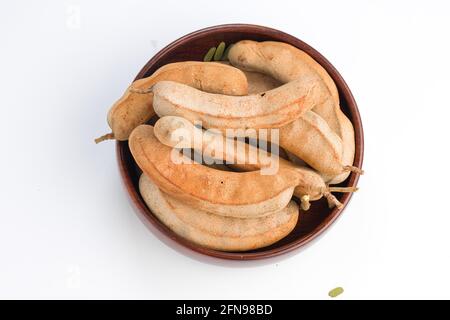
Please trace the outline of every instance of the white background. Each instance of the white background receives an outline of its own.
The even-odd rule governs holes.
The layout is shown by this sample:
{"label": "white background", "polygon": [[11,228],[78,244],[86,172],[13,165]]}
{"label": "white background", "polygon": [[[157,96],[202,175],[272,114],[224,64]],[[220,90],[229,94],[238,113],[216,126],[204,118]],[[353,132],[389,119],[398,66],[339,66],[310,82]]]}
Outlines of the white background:
{"label": "white background", "polygon": [[[0,298],[169,298],[326,299],[330,288],[343,285],[345,292],[340,298],[450,298],[450,283],[449,136],[450,8],[446,1],[221,1],[72,1],[8,1],[0,11],[0,80],[1,100],[0,132],[2,137],[0,199]],[[286,259],[255,266],[250,264],[218,265],[192,259],[166,246],[147,230],[134,213],[122,186],[115,159],[114,143],[93,144],[93,139],[107,131],[106,112],[150,57],[167,44],[185,34],[203,27],[231,22],[252,23],[270,26],[297,36],[317,49],[331,61],[347,81],[359,105],[365,131],[365,175],[360,180],[360,188],[343,215],[325,235],[305,249]]]}

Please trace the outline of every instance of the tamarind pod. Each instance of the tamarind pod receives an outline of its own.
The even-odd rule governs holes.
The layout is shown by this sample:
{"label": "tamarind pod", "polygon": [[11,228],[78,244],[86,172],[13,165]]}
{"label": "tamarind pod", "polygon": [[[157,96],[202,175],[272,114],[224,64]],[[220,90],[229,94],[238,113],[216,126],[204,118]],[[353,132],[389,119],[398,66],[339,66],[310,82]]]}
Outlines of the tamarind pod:
{"label": "tamarind pod", "polygon": [[153,87],[154,100],[153,104],[155,111],[160,117],[169,115],[184,117],[192,122],[201,121],[209,128],[225,129],[270,128],[278,128],[295,120],[314,106],[317,77],[313,76],[296,80],[261,94],[257,94],[241,97],[207,93],[179,83],[168,81],[157,82]]}
{"label": "tamarind pod", "polygon": [[159,119],[155,124],[154,133],[160,142],[167,146],[179,148],[193,148],[201,154],[205,154],[216,159],[229,161],[228,166],[246,171],[252,171],[271,167],[276,168],[281,167],[291,172],[298,180],[294,193],[299,199],[306,194],[311,201],[320,199],[327,188],[327,187],[320,175],[308,168],[297,166],[284,159],[272,154],[267,153],[253,146],[238,140],[234,141],[224,136],[219,132],[203,131],[184,118],[172,116],[167,116]]}
{"label": "tamarind pod", "polygon": [[[352,166],[354,160],[355,146],[354,129],[352,124],[339,107],[339,96],[335,83],[323,67],[307,54],[301,50],[286,43],[270,41],[262,42],[257,42],[249,40],[245,40],[237,43],[230,49],[229,56],[229,60],[231,64],[241,69],[260,72],[270,75],[274,78],[284,83],[309,75],[312,73],[318,75],[322,81],[319,86],[323,93],[323,99],[317,102],[312,110],[326,121],[332,130],[341,138],[343,146],[342,162],[344,166]],[[328,182],[333,184],[343,182],[348,176],[351,171],[345,171],[335,176],[331,176],[323,175]]]}
{"label": "tamarind pod", "polygon": [[163,144],[155,137],[153,127],[148,125],[140,125],[130,134],[129,146],[134,159],[143,172],[151,178],[160,189],[174,197],[204,210],[228,216],[241,217],[252,217],[263,216],[279,210],[285,207],[291,198],[294,188],[298,183],[298,178],[290,174],[289,170],[281,168],[276,175],[262,175],[257,171],[240,173],[236,172],[227,172],[206,167],[186,159],[188,163],[174,161],[173,149]]}
{"label": "tamarind pod", "polygon": [[187,61],[168,64],[161,67],[150,76],[134,81],[127,89],[120,99],[113,105],[108,113],[107,121],[113,132],[96,139],[96,143],[109,139],[116,139],[122,141],[127,140],[132,130],[139,125],[145,123],[155,114],[153,108],[153,95],[149,89],[157,82],[163,80],[169,80],[179,82],[202,90],[207,92],[228,94],[229,95],[245,95],[249,92],[246,77],[244,73],[238,69],[231,66],[213,62],[207,62]]}
{"label": "tamarind pod", "polygon": [[224,251],[244,251],[256,249],[270,245],[283,238],[292,231],[298,221],[298,206],[292,201],[284,208],[272,214],[262,218],[250,218],[246,219],[226,217],[206,212],[190,206],[160,191],[156,185],[144,173],[139,179],[139,190],[144,200],[152,212],[170,229],[180,236],[199,245],[212,249]]}
{"label": "tamarind pod", "polygon": [[324,68],[319,64],[309,55],[303,51],[287,43],[272,41],[266,41],[260,42],[249,40],[243,40],[236,43],[230,49],[228,57],[230,64],[242,70],[257,72],[269,75],[282,83],[286,83],[302,77],[306,77],[313,73],[318,75],[335,103],[339,105],[339,97],[337,88],[333,80]]}

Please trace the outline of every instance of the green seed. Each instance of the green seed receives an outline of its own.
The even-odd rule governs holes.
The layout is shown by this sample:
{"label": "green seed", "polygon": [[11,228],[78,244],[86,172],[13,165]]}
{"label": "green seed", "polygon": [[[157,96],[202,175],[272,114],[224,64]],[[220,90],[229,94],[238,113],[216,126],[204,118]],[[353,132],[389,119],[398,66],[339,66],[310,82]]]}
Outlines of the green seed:
{"label": "green seed", "polygon": [[329,291],[328,295],[333,298],[337,297],[338,296],[344,292],[344,289],[341,287],[337,287],[335,288],[330,291]]}
{"label": "green seed", "polygon": [[225,42],[221,42],[217,47],[217,48],[214,55],[214,61],[218,61],[221,60],[225,49]]}
{"label": "green seed", "polygon": [[233,45],[234,44],[230,44],[226,49],[222,56],[222,60],[224,61],[228,60],[228,54]]}
{"label": "green seed", "polygon": [[203,61],[206,62],[208,62],[212,60],[216,50],[216,47],[213,47],[209,49],[209,50],[204,57]]}

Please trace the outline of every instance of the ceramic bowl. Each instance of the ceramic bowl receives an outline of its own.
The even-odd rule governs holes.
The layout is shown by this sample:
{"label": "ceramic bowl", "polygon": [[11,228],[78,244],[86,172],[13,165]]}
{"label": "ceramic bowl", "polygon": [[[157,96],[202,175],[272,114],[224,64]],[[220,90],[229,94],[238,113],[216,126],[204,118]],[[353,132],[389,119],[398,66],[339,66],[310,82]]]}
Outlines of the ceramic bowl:
{"label": "ceramic bowl", "polygon": [[[336,194],[337,198],[343,203],[344,209],[333,208],[329,209],[324,199],[313,202],[310,210],[306,213],[301,212],[298,224],[287,237],[268,247],[246,252],[223,252],[204,248],[181,238],[160,222],[146,205],[139,193],[138,182],[141,171],[136,164],[126,142],[117,142],[116,147],[119,168],[126,190],[137,213],[144,223],[163,241],[173,247],[189,253],[197,253],[216,258],[236,260],[253,260],[273,257],[285,254],[304,246],[326,230],[341,214],[352,196],[352,193]],[[306,52],[325,68],[337,85],[340,97],[340,105],[343,111],[349,118],[353,124],[355,130],[356,148],[354,166],[362,167],[364,145],[362,124],[356,103],[349,88],[342,77],[329,61],[309,45],[293,36],[271,28],[256,25],[236,24],[215,26],[190,33],[171,43],[150,59],[134,79],[138,79],[149,76],[160,67],[168,63],[190,60],[196,60],[201,61],[208,49],[223,41],[228,44],[234,43],[246,39],[261,41],[268,40],[286,42]],[[356,186],[359,175],[352,173],[346,181],[339,186]]]}

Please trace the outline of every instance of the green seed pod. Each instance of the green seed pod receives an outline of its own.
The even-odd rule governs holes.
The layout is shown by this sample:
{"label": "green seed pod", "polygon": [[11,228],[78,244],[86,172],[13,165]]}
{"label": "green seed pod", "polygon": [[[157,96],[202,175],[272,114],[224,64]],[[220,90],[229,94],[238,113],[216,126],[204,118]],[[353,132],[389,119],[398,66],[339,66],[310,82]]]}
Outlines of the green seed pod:
{"label": "green seed pod", "polygon": [[203,61],[206,62],[208,62],[212,60],[216,50],[216,47],[213,47],[209,49],[209,50],[204,57]]}
{"label": "green seed pod", "polygon": [[217,47],[217,48],[214,55],[214,61],[218,61],[221,60],[225,49],[225,42],[221,42]]}
{"label": "green seed pod", "polygon": [[341,287],[337,287],[329,291],[328,295],[333,298],[337,297],[338,296],[344,292],[344,289]]}

